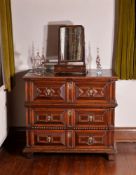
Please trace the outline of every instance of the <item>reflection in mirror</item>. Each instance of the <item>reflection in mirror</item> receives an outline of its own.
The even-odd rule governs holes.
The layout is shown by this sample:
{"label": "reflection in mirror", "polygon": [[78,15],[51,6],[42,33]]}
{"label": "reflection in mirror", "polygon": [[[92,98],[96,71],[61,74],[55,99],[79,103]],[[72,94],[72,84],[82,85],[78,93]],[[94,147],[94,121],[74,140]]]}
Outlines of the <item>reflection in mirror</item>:
{"label": "reflection in mirror", "polygon": [[61,26],[60,29],[60,33],[59,37],[60,41],[60,48],[59,52],[60,62],[83,62],[84,58],[84,31],[83,26],[77,25],[79,26]]}

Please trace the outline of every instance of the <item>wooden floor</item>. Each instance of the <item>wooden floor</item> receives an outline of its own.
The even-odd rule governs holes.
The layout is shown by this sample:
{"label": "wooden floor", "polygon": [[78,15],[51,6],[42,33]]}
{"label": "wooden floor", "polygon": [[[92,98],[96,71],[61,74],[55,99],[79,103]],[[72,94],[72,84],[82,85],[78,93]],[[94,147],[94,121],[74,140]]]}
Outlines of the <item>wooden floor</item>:
{"label": "wooden floor", "polygon": [[36,154],[32,159],[28,159],[24,157],[21,153],[21,149],[16,147],[16,150],[15,148],[9,149],[4,148],[0,153],[0,175],[136,175],[136,143],[118,143],[117,147],[118,151],[118,152],[115,158],[115,161],[107,161],[104,155],[80,154]]}

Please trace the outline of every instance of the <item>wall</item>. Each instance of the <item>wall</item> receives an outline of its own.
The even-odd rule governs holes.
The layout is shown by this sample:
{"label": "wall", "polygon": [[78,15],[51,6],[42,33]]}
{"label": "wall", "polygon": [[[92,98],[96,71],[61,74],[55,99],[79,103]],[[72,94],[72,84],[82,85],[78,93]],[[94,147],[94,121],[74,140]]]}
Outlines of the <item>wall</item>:
{"label": "wall", "polygon": [[[45,29],[47,29],[48,24],[55,24],[59,23],[71,22],[75,24],[82,24],[85,28],[86,52],[86,58],[91,57],[91,68],[95,68],[96,48],[99,47],[100,51],[101,63],[103,68],[111,68],[112,62],[113,37],[114,31],[114,0],[64,0],[27,0],[12,0],[12,6],[13,26],[14,38],[15,50],[16,66],[17,74],[31,67],[30,60],[29,58],[32,46],[32,42],[34,43],[35,49],[41,51],[42,47],[46,45],[47,36],[45,36]],[[117,81],[117,100],[119,105],[116,109],[116,126],[136,126],[136,119],[135,115],[136,111],[135,105],[136,93],[133,92],[136,87],[136,81]],[[18,112],[12,111],[12,125],[18,125],[16,126],[24,125],[24,107],[22,113]],[[11,102],[16,101],[16,103],[20,103],[17,95],[14,97],[12,93],[13,98],[9,98]],[[22,93],[24,86],[19,86],[22,90],[18,89]],[[19,78],[20,82],[23,80]],[[42,41],[44,37],[45,41]],[[91,54],[90,56],[89,51]]]}
{"label": "wall", "polygon": [[5,139],[7,135],[7,119],[6,115],[7,117],[6,112],[6,93],[4,91],[4,86],[0,87],[0,147],[1,145]]}
{"label": "wall", "polygon": [[[81,24],[85,27],[86,45],[86,56],[88,56],[88,52],[89,42],[90,42],[92,58],[93,58],[92,63],[92,67],[95,67],[96,49],[98,47],[100,48],[100,52],[102,60],[102,64],[105,69],[111,67],[112,48],[113,28],[114,23],[113,19],[114,13],[114,0],[85,0],[87,1],[81,0],[57,0],[57,6],[55,0],[34,0],[36,1],[30,0],[12,0],[13,24],[14,34],[15,50],[22,62],[17,69],[23,70],[24,68],[28,68],[28,59],[27,61],[29,50],[32,46],[32,42],[34,40],[35,48],[40,49],[42,48],[44,27],[51,23],[61,23],[67,21],[72,22],[75,24]],[[18,57],[15,61],[18,62]]]}

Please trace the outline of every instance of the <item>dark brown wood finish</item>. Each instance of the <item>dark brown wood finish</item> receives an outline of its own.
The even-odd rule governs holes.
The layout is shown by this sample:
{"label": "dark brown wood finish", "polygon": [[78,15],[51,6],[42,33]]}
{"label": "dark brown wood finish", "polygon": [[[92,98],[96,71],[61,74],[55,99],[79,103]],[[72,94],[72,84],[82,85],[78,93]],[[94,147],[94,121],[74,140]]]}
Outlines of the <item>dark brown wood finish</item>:
{"label": "dark brown wood finish", "polygon": [[[25,86],[26,98],[25,102],[26,110],[26,126],[29,128],[26,132],[27,147],[23,151],[27,153],[40,152],[75,152],[82,153],[86,152],[91,153],[105,153],[113,155],[116,151],[115,149],[114,136],[114,109],[117,104],[115,98],[115,82],[117,78],[111,70],[103,70],[103,76],[97,76],[95,70],[91,70],[88,74],[84,76],[64,75],[59,76],[52,73],[45,74],[44,76],[40,76],[29,72],[24,76],[25,82]],[[110,155],[109,158],[113,158]]]}
{"label": "dark brown wood finish", "polygon": [[[54,72],[57,74],[61,74],[65,73],[70,74],[85,74],[87,73],[86,69],[85,60],[85,44],[84,27],[81,25],[65,25],[59,27],[59,36],[58,49],[59,47],[58,54],[58,64],[54,66]],[[63,44],[62,41],[61,28],[65,28],[68,33],[66,31],[64,38],[65,38],[65,42]],[[78,33],[74,33],[79,29],[82,30]],[[64,46],[64,56],[62,53],[63,48],[62,45]],[[74,58],[73,60],[73,56],[77,56]],[[78,49],[78,48],[80,48],[79,52]],[[81,45],[80,46],[80,47],[77,46]]]}
{"label": "dark brown wood finish", "polygon": [[69,74],[74,73],[72,74],[76,73],[81,74],[86,74],[87,72],[86,73],[86,68],[85,64],[83,65],[55,65],[55,69],[54,70],[56,74],[60,74],[65,73]]}

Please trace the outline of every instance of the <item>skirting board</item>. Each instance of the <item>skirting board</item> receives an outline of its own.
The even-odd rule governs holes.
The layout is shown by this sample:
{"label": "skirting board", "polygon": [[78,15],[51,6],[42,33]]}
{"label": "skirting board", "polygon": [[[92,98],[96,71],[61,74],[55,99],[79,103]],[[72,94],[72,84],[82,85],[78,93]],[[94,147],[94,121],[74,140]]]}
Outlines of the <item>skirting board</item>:
{"label": "skirting board", "polygon": [[[115,141],[118,142],[136,142],[136,127],[116,127],[115,130]],[[25,143],[25,129],[27,128],[23,127],[10,127],[8,137],[9,139],[7,140],[13,139],[20,143]]]}
{"label": "skirting board", "polygon": [[115,141],[118,142],[136,142],[136,127],[116,127],[115,130]]}

